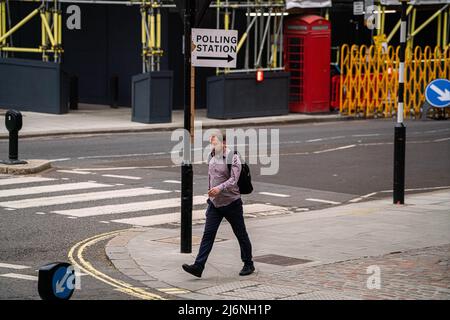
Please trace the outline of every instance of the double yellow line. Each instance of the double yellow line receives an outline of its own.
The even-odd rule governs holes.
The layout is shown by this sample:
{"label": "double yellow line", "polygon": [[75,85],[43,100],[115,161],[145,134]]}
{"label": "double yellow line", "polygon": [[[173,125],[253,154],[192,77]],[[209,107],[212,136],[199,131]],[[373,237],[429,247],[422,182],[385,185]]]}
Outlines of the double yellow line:
{"label": "double yellow line", "polygon": [[83,254],[87,248],[99,242],[115,236],[128,230],[119,230],[116,231],[100,234],[86,239],[75,244],[70,250],[68,254],[69,261],[85,273],[113,287],[118,291],[145,300],[165,300],[163,297],[149,292],[143,289],[135,287],[123,281],[112,278],[96,269],[83,257]]}

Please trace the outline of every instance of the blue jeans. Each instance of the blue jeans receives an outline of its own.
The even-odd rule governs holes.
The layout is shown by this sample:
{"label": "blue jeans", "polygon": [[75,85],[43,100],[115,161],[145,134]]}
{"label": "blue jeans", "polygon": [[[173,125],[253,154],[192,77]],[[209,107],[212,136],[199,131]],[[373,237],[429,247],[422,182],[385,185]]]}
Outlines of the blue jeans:
{"label": "blue jeans", "polygon": [[237,199],[230,204],[225,206],[216,208],[208,198],[208,205],[206,213],[206,221],[203,235],[198,254],[194,263],[204,269],[205,264],[213,246],[217,231],[221,222],[224,217],[230,224],[235,235],[238,240],[240,247],[242,261],[247,265],[253,265],[252,258],[252,246],[246,230],[243,214],[242,199]]}

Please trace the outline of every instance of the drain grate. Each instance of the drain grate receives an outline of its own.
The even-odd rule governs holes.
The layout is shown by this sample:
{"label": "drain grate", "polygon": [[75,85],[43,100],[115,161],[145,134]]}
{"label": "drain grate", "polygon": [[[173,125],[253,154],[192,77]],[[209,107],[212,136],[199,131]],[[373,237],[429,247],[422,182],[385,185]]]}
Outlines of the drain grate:
{"label": "drain grate", "polygon": [[254,261],[269,264],[283,266],[289,266],[307,263],[313,261],[311,260],[302,259],[291,257],[272,254],[267,254],[269,255],[265,255],[254,257],[253,259]]}

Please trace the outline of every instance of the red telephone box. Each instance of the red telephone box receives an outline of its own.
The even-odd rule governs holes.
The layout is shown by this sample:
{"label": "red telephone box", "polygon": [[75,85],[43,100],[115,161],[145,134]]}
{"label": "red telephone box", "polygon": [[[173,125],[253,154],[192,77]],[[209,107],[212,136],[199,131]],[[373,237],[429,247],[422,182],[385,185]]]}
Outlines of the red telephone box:
{"label": "red telephone box", "polygon": [[285,69],[290,72],[289,105],[290,112],[314,113],[330,112],[330,81],[331,37],[330,22],[324,18],[316,15],[307,15],[305,16],[296,16],[286,19],[284,26],[284,47]]}

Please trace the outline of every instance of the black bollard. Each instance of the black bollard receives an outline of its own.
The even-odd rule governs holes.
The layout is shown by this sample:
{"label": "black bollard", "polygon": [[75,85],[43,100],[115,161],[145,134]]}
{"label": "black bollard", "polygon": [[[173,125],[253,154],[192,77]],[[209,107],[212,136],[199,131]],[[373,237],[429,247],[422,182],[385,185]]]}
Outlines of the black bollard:
{"label": "black bollard", "polygon": [[78,92],[78,78],[77,76],[74,76],[70,77],[70,98],[69,96],[70,103],[69,101],[70,109],[73,110],[77,110],[78,108],[79,93]]}
{"label": "black bollard", "polygon": [[111,97],[110,104],[111,108],[118,108],[118,104],[119,86],[119,79],[117,75],[113,75],[110,79],[110,99]]}
{"label": "black bollard", "polygon": [[22,115],[19,111],[13,110],[7,110],[5,117],[5,125],[9,133],[9,160],[0,161],[0,163],[5,164],[11,165],[22,164],[26,164],[26,161],[19,160],[18,155],[18,133],[22,127]]}
{"label": "black bollard", "polygon": [[182,192],[181,197],[181,222],[180,247],[181,253],[192,253],[192,217],[193,195],[193,171],[192,164],[188,163],[183,163],[181,167]]}

